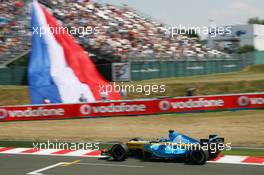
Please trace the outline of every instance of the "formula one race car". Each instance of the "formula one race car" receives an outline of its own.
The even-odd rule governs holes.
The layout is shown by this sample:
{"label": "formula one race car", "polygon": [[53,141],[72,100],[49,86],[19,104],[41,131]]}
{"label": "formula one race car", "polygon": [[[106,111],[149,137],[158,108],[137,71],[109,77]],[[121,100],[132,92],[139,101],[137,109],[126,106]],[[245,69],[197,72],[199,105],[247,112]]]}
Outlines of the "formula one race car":
{"label": "formula one race car", "polygon": [[149,159],[149,160],[153,159],[174,160],[183,160],[187,163],[201,165],[206,163],[206,161],[215,158],[220,152],[220,151],[224,149],[224,138],[221,138],[216,135],[209,135],[209,139],[202,139],[199,141],[182,134],[178,133],[173,130],[169,130],[169,138],[161,138],[157,140],[153,141],[147,141],[143,139],[139,138],[135,138],[126,143],[121,143],[115,144],[108,150],[104,150],[101,154],[107,156],[107,158],[112,159],[116,161],[124,161],[128,157],[134,157],[144,159]]}

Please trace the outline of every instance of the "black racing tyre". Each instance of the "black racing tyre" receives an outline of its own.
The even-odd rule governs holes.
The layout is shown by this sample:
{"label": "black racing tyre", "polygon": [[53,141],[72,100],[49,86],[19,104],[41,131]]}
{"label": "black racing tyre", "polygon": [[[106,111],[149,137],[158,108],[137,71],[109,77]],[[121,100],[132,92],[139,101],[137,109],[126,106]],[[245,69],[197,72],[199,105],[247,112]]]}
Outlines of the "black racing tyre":
{"label": "black racing tyre", "polygon": [[198,149],[200,150],[192,150],[190,153],[190,157],[189,155],[190,161],[190,162],[197,165],[201,165],[205,164],[209,157],[209,152],[206,150]]}
{"label": "black racing tyre", "polygon": [[128,154],[128,149],[127,145],[123,144],[117,144],[113,145],[110,151],[111,158],[112,156],[114,160],[117,161],[123,161],[127,158]]}
{"label": "black racing tyre", "polygon": [[138,137],[134,138],[129,140],[130,141],[146,141],[142,138]]}

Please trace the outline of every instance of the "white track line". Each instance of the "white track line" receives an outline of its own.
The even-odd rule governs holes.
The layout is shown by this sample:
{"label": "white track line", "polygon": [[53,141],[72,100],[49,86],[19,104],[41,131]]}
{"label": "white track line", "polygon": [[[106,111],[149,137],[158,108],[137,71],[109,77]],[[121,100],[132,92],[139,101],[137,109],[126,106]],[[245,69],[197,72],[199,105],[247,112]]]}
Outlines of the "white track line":
{"label": "white track line", "polygon": [[96,166],[103,166],[114,167],[118,167],[133,168],[142,168],[145,166],[133,165],[128,165],[114,164],[106,164],[92,163],[75,163],[76,166],[76,164],[79,165],[77,164],[81,165]]}
{"label": "white track line", "polygon": [[47,167],[42,168],[31,172],[27,173],[27,175],[45,175],[41,172],[57,167],[63,165],[68,162],[59,162],[61,163],[54,164]]}
{"label": "white track line", "polygon": [[[143,168],[144,166],[133,165],[129,165],[113,164],[107,164],[91,163],[75,163],[75,165],[77,164],[81,165],[96,166],[101,166],[112,167],[116,167],[133,168]],[[59,162],[61,163],[57,163],[40,169],[27,173],[27,175],[46,175],[41,172],[43,172],[54,168],[59,166],[67,164],[69,162]]]}

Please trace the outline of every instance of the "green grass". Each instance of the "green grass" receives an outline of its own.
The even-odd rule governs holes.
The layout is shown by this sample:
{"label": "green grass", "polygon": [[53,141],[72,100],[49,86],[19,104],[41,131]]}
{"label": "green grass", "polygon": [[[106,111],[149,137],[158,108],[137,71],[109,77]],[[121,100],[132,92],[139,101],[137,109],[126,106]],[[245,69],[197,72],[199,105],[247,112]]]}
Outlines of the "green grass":
{"label": "green grass", "polygon": [[6,86],[2,85],[1,87],[0,85],[0,106],[7,105],[11,105],[26,104],[30,104],[29,95],[27,86],[12,86],[10,85]]}
{"label": "green grass", "polygon": [[264,149],[233,149],[229,151],[223,151],[222,153],[225,155],[233,155],[248,156],[253,156],[264,157]]}
{"label": "green grass", "polygon": [[14,141],[0,140],[0,147],[4,147],[19,148],[32,148],[33,146],[33,141]]}

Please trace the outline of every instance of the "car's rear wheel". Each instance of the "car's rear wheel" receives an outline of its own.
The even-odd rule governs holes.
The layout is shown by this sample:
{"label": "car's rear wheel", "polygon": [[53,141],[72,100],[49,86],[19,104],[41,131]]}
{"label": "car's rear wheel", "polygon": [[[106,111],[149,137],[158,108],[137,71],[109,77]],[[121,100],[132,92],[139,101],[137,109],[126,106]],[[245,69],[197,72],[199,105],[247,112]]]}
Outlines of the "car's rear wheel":
{"label": "car's rear wheel", "polygon": [[194,164],[200,165],[205,164],[208,159],[209,155],[208,151],[200,149],[198,150],[192,150],[190,153],[190,162]]}
{"label": "car's rear wheel", "polygon": [[112,156],[114,160],[117,161],[123,161],[127,158],[128,154],[128,149],[127,145],[123,144],[117,144],[113,145],[110,151],[111,158]]}

